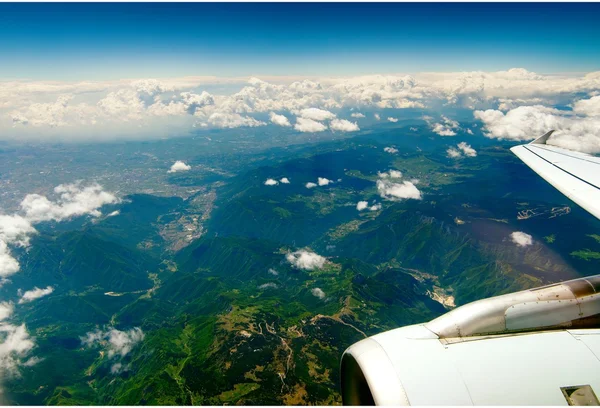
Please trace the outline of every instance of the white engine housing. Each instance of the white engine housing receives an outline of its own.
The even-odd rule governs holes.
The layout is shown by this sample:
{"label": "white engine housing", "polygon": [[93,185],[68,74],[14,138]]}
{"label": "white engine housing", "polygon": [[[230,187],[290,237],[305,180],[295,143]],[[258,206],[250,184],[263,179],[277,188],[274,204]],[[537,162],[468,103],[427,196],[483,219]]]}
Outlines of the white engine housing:
{"label": "white engine housing", "polygon": [[600,275],[589,277],[482,300],[462,306],[428,323],[400,328],[379,334],[361,341],[348,348],[343,356],[341,366],[342,396],[345,405],[558,405],[599,404],[595,392],[600,391],[600,331],[598,323],[600,310]]}

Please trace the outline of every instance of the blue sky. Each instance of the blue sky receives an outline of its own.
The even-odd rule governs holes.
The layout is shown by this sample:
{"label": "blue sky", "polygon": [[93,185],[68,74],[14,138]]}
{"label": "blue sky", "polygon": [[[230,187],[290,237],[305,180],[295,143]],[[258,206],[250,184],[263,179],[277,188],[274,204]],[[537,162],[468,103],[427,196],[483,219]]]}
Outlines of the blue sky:
{"label": "blue sky", "polygon": [[476,70],[501,70],[519,66],[541,73],[594,71],[600,69],[600,32],[597,28],[600,4],[480,3],[388,3],[374,4],[352,3],[253,4],[243,3],[126,4],[112,3],[87,4],[1,3],[0,8],[0,79],[105,79],[199,75],[235,76],[256,75],[352,75],[370,73]]}

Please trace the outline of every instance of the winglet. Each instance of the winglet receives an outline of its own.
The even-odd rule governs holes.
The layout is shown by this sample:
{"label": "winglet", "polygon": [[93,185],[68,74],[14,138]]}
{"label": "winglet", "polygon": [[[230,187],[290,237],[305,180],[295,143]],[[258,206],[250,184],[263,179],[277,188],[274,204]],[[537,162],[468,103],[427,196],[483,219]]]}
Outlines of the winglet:
{"label": "winglet", "polygon": [[545,134],[544,135],[537,138],[531,142],[529,143],[532,144],[546,144],[546,143],[548,139],[552,134],[555,130],[551,130]]}

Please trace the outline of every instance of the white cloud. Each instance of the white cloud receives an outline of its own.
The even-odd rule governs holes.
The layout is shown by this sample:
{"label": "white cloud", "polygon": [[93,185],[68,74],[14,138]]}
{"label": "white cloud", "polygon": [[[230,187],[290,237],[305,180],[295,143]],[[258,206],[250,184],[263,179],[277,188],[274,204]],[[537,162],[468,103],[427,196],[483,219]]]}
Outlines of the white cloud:
{"label": "white cloud", "polygon": [[390,122],[394,123],[398,122],[398,119],[393,117],[389,117],[386,119]]}
{"label": "white cloud", "polygon": [[431,123],[429,120],[428,122],[432,131],[437,134],[441,136],[454,136],[457,134],[456,132],[460,127],[458,122],[447,117],[443,115],[441,117],[441,121],[437,123]]}
{"label": "white cloud", "polygon": [[381,179],[377,181],[377,188],[379,192],[381,197],[389,200],[402,199],[415,199],[419,200],[422,199],[421,193],[412,181],[404,181],[400,183],[394,183],[389,180]]}
{"label": "white cloud", "polygon": [[275,283],[271,282],[263,284],[262,284],[257,287],[260,289],[274,289],[278,287],[279,286]]}
{"label": "white cloud", "polygon": [[365,210],[368,206],[368,202],[366,201],[359,201],[356,206],[356,209],[359,211]]}
{"label": "white cloud", "polygon": [[276,125],[280,126],[289,127],[291,126],[291,124],[286,116],[277,114],[273,112],[270,112],[269,117],[271,122]]}
{"label": "white cloud", "polygon": [[22,361],[35,346],[34,342],[27,331],[24,324],[18,326],[2,322],[0,322],[0,337],[3,341],[0,344],[0,376],[14,376],[18,375],[18,367],[27,363]]}
{"label": "white cloud", "polygon": [[50,294],[54,291],[54,287],[49,286],[44,289],[42,289],[35,287],[34,289],[24,292],[19,301],[19,304],[27,303],[39,298],[46,296]]}
{"label": "white cloud", "polygon": [[325,186],[331,183],[333,183],[333,181],[326,178],[320,177],[318,177],[318,185],[321,186]]}
{"label": "white cloud", "polygon": [[324,299],[326,296],[325,292],[321,289],[317,287],[312,289],[311,292],[314,296],[320,299]]}
{"label": "white cloud", "polygon": [[48,221],[52,220],[59,221],[73,217],[88,214],[92,216],[97,217],[101,215],[99,208],[107,204],[112,204],[120,202],[116,196],[103,190],[102,186],[96,183],[84,186],[80,183],[75,183],[71,184],[62,184],[54,188],[54,193],[59,194],[59,198],[54,202],[45,197],[38,194],[28,194],[20,204],[21,209],[25,214],[25,218],[32,222]]}
{"label": "white cloud", "polygon": [[384,151],[391,154],[395,154],[398,153],[398,149],[397,149],[393,147],[386,147],[385,146]]}
{"label": "white cloud", "polygon": [[355,112],[356,113],[352,113],[350,116],[354,118],[365,118],[365,115],[359,112]]}
{"label": "white cloud", "polygon": [[20,270],[20,265],[18,261],[12,256],[9,249],[7,245],[4,241],[0,240],[0,280],[2,280],[9,276],[14,274]]}
{"label": "white cloud", "polygon": [[375,119],[379,121],[381,118],[379,114],[375,113],[374,116]]}
{"label": "white cloud", "polygon": [[264,183],[264,185],[269,186],[273,186],[279,184],[277,180],[272,179],[268,178]]}
{"label": "white cloud", "polygon": [[448,148],[446,152],[447,152],[447,157],[450,158],[460,158],[462,157],[462,153],[457,149],[452,147],[450,148]]}
{"label": "white cloud", "polygon": [[458,158],[467,157],[476,157],[477,153],[475,149],[473,149],[470,145],[465,142],[460,142],[457,146],[457,148],[451,148],[447,149],[447,157],[452,158]]}
{"label": "white cloud", "polygon": [[315,108],[308,108],[306,109],[302,109],[299,114],[302,118],[309,119],[315,121],[324,121],[334,119],[336,115],[329,111],[321,109]]}
{"label": "white cloud", "polygon": [[268,268],[268,273],[274,276],[278,276],[279,274],[280,273],[276,270],[272,268],[270,268],[269,270]]}
{"label": "white cloud", "polygon": [[302,118],[301,116],[296,119],[296,124],[294,125],[294,129],[303,132],[311,132],[309,133],[320,132],[326,130],[327,126],[321,123],[311,119]]}
{"label": "white cloud", "polygon": [[305,184],[306,188],[310,189],[318,186],[316,185],[318,184],[311,182],[309,182]]}
{"label": "white cloud", "polygon": [[4,301],[5,302],[0,302],[0,322],[9,319],[12,314],[14,310],[14,306],[12,303]]}
{"label": "white cloud", "polygon": [[128,369],[128,366],[124,367],[121,362],[122,358],[128,354],[143,340],[145,336],[143,332],[138,326],[134,328],[126,331],[121,331],[113,328],[103,331],[97,329],[92,332],[88,332],[85,336],[80,338],[83,344],[90,348],[100,346],[106,351],[107,358],[116,360],[111,369],[111,373],[117,374]]}
{"label": "white cloud", "polygon": [[465,156],[470,157],[476,157],[477,153],[475,149],[473,149],[470,145],[465,142],[460,142],[457,146],[463,152]]}
{"label": "white cloud", "polygon": [[422,197],[421,193],[418,189],[415,184],[416,181],[409,181],[397,182],[391,180],[396,180],[402,178],[402,172],[395,170],[391,170],[383,173],[378,173],[379,178],[376,183],[377,188],[379,193],[382,198],[390,200],[405,199],[415,199],[420,200]]}
{"label": "white cloud", "polygon": [[402,173],[400,171],[394,170],[390,170],[387,172],[382,172],[384,173],[378,172],[378,176],[381,178],[400,178],[402,177]]}
{"label": "white cloud", "polygon": [[[18,376],[18,366],[27,366],[35,364],[36,359],[30,359],[24,362],[24,359],[35,346],[34,342],[27,331],[24,324],[18,326],[5,322],[11,317],[14,310],[13,304],[9,302],[0,302],[0,381],[6,377]],[[0,386],[0,388],[0,395],[4,392]]]}
{"label": "white cloud", "polygon": [[330,129],[345,132],[357,131],[361,129],[359,127],[357,124],[344,119],[335,119],[330,122]]}
{"label": "white cloud", "polygon": [[595,107],[600,101],[594,97],[587,100],[580,100],[575,105],[573,111],[563,110],[539,105],[529,106],[520,106],[505,113],[497,110],[474,111],[474,116],[483,122],[484,135],[491,138],[525,141],[538,137],[552,129],[557,131],[549,138],[548,143],[565,148],[590,153],[600,153],[600,136],[598,132],[600,125],[600,117],[595,116]]}
{"label": "white cloud", "polygon": [[0,215],[0,241],[15,244],[19,246],[27,246],[29,242],[29,237],[36,232],[30,221],[21,216],[16,214],[12,215]]}
{"label": "white cloud", "polygon": [[589,116],[600,116],[600,95],[587,99],[580,100],[574,103],[573,107],[573,111],[579,114]]}
{"label": "white cloud", "polygon": [[107,215],[106,217],[113,217],[119,215],[120,215],[120,211],[118,210],[116,210],[108,214]]}
{"label": "white cloud", "polygon": [[307,270],[312,270],[322,268],[327,259],[313,252],[305,250],[300,250],[295,252],[289,253],[286,256],[286,260],[291,264],[298,269]]}
{"label": "white cloud", "polygon": [[20,270],[20,265],[16,258],[12,256],[9,245],[24,247],[29,245],[30,236],[37,232],[32,224],[51,220],[60,221],[74,217],[88,214],[94,217],[101,216],[99,208],[106,204],[121,202],[117,197],[103,190],[100,185],[94,184],[83,187],[81,183],[59,185],[53,191],[60,196],[56,201],[51,201],[47,197],[36,194],[29,194],[22,201],[20,205],[21,210],[24,215],[15,214],[11,215],[0,215],[0,285],[9,276],[16,273]]}
{"label": "white cloud", "polygon": [[[545,103],[557,105],[572,105],[577,115],[598,116],[594,101],[578,103],[582,95],[597,96],[600,89],[600,73],[594,72],[583,75],[540,75],[518,67],[506,71],[488,72],[420,73],[413,75],[369,75],[354,77],[329,77],[315,78],[291,77],[237,78],[193,77],[158,80],[116,81],[49,82],[20,80],[0,82],[0,138],[17,140],[38,139],[97,140],[101,138],[162,137],[167,131],[176,127],[191,130],[195,123],[208,127],[231,128],[242,126],[261,126],[265,124],[252,116],[260,113],[281,112],[298,113],[308,109],[303,118],[318,121],[334,119],[336,110],[369,108],[391,109],[420,108],[442,104],[482,110],[498,107],[499,111],[509,111],[525,105]],[[228,89],[237,87],[238,91],[212,95],[204,91],[197,95],[194,89],[215,83],[226,84]],[[447,134],[457,131],[439,122],[439,131]]]}
{"label": "white cloud", "polygon": [[532,236],[523,232],[517,231],[518,232],[513,232],[510,237],[511,237],[512,242],[513,242],[519,246],[524,247],[529,246],[533,244]]}
{"label": "white cloud", "polygon": [[378,204],[375,204],[370,207],[369,208],[370,211],[376,211],[381,210],[382,206],[382,204],[380,203],[376,203]]}
{"label": "white cloud", "polygon": [[208,117],[207,123],[214,127],[219,128],[227,128],[250,127],[254,127],[263,126],[267,123],[255,119],[251,117],[247,116],[243,116],[237,113],[219,112],[215,112]]}
{"label": "white cloud", "polygon": [[280,179],[280,182],[284,184],[290,184],[290,180],[286,177],[284,177]]}
{"label": "white cloud", "polygon": [[191,166],[186,164],[185,162],[178,160],[172,165],[168,171],[168,173],[173,173],[178,172],[187,171],[191,170]]}

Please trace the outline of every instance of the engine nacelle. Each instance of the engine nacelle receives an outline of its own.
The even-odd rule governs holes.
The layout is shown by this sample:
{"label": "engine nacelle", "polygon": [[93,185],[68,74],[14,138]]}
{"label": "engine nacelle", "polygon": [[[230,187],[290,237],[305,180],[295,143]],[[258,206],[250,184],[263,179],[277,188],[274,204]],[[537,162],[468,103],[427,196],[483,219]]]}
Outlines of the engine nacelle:
{"label": "engine nacelle", "polygon": [[593,390],[600,390],[600,275],[589,277],[481,300],[462,306],[427,323],[399,328],[367,338],[349,347],[342,356],[341,369],[342,398],[345,405],[564,405],[577,396],[590,403],[598,402]]}

